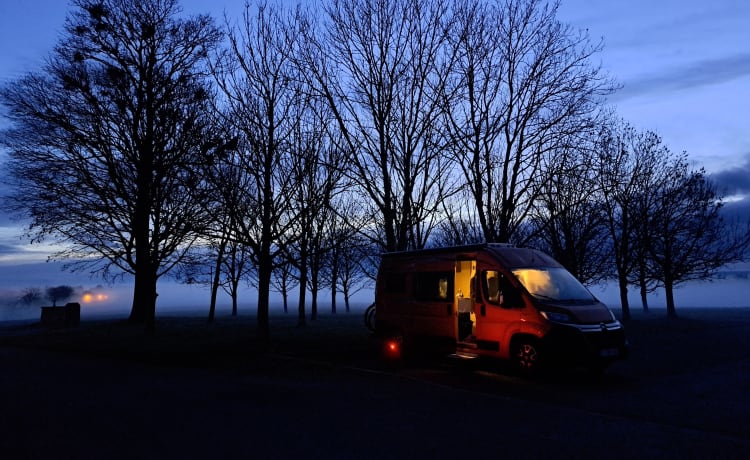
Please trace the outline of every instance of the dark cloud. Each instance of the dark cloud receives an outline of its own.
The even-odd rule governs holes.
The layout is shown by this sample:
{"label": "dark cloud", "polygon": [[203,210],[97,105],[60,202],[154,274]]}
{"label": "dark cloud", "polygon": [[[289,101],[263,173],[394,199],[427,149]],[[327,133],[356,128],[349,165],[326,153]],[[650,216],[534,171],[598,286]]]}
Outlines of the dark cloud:
{"label": "dark cloud", "polygon": [[722,170],[711,175],[711,178],[727,196],[736,195],[750,195],[750,152],[744,157],[744,162],[741,160],[735,165],[727,169]]}
{"label": "dark cloud", "polygon": [[721,83],[744,77],[750,76],[750,53],[744,53],[727,56],[715,59],[707,59],[695,62],[682,67],[673,67],[658,73],[649,74],[641,78],[624,82],[624,87],[610,98],[614,101],[622,100],[645,94],[656,92],[660,93],[686,89]]}
{"label": "dark cloud", "polygon": [[738,161],[736,165],[718,172],[711,175],[711,180],[715,183],[725,200],[722,210],[722,214],[728,219],[734,221],[750,221],[750,153],[748,153],[743,160]]}
{"label": "dark cloud", "polygon": [[722,216],[729,222],[750,222],[750,197],[747,196],[740,200],[725,203],[722,209],[721,208]]}

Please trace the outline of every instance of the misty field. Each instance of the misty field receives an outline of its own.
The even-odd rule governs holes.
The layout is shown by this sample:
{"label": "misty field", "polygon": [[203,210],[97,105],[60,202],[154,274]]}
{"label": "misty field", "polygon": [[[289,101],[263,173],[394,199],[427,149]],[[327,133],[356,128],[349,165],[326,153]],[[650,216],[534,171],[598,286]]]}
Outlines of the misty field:
{"label": "misty field", "polygon": [[300,329],[294,314],[273,316],[271,322],[272,342],[265,348],[254,337],[254,317],[220,317],[211,325],[202,317],[172,316],[159,318],[155,336],[144,336],[143,329],[121,320],[84,321],[75,329],[46,329],[32,323],[1,323],[0,328],[1,401],[0,450],[15,458],[203,458],[207,457],[344,458],[444,458],[477,454],[533,458],[582,458],[600,456],[611,458],[747,458],[750,453],[750,308],[683,308],[678,319],[668,320],[660,308],[647,314],[637,311],[626,327],[631,346],[631,358],[614,364],[601,376],[577,368],[531,379],[518,377],[498,362],[456,362],[440,358],[394,366],[377,360],[377,347],[363,324],[361,312],[325,314]]}

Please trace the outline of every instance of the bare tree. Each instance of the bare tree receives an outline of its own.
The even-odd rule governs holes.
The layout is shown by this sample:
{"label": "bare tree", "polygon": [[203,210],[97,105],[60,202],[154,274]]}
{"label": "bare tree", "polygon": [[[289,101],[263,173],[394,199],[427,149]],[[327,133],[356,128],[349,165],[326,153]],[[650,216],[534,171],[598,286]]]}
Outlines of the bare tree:
{"label": "bare tree", "polygon": [[633,205],[640,191],[638,180],[639,176],[648,166],[631,149],[638,135],[633,127],[620,120],[612,120],[602,128],[598,145],[598,161],[595,167],[598,187],[602,194],[602,201],[607,220],[606,224],[612,249],[614,271],[618,282],[623,320],[630,320],[630,308],[627,294],[628,290],[629,278],[635,269],[637,260],[632,256],[637,243],[634,235],[636,226],[632,213]]}
{"label": "bare tree", "polygon": [[275,265],[271,280],[271,288],[282,296],[282,300],[283,310],[285,314],[288,313],[289,301],[289,292],[297,286],[298,286],[298,278],[293,265],[287,256],[280,261],[276,262]]}
{"label": "bare tree", "polygon": [[[317,316],[317,302],[319,291],[325,286],[324,271],[331,267],[326,263],[330,261],[329,255],[341,242],[332,240],[330,236],[337,218],[336,213],[332,206],[335,202],[334,198],[340,191],[343,184],[342,179],[342,170],[339,165],[343,159],[339,150],[330,143],[325,150],[325,154],[320,156],[317,171],[318,180],[314,181],[317,185],[318,195],[321,205],[316,206],[316,212],[313,216],[313,231],[310,236],[310,247],[309,260],[310,274],[309,285],[312,297],[311,308],[311,319],[315,320]],[[335,302],[332,307],[335,314]],[[330,286],[335,292],[335,286]]]}
{"label": "bare tree", "polygon": [[326,245],[324,272],[325,282],[330,289],[331,297],[331,310],[334,315],[337,311],[337,296],[340,292],[344,298],[344,307],[346,313],[350,312],[350,303],[351,297],[369,284],[374,279],[367,275],[372,272],[370,265],[379,255],[379,250],[361,230],[370,219],[363,215],[362,205],[354,191],[343,184],[342,192],[335,195],[329,207],[332,212],[325,231]]}
{"label": "bare tree", "polygon": [[549,253],[559,261],[575,276],[584,283],[591,283],[605,280],[610,273],[607,269],[611,259],[611,252],[606,224],[606,215],[598,192],[593,161],[582,138],[576,149],[562,149],[555,154],[555,165],[550,168],[556,172],[542,187],[535,205],[535,210],[530,219],[532,240],[536,242],[535,246]]}
{"label": "bare tree", "polygon": [[655,269],[652,276],[664,286],[666,297],[667,317],[677,317],[673,290],[676,285],[689,280],[709,278],[715,270],[727,263],[743,260],[750,238],[750,233],[730,233],[720,213],[722,202],[716,188],[706,177],[702,169],[691,169],[684,155],[674,159],[658,188],[651,189],[650,193],[655,197],[649,210],[648,252]]}
{"label": "bare tree", "polygon": [[614,271],[618,280],[623,320],[630,319],[630,308],[628,298],[628,285],[633,282],[640,284],[643,299],[648,288],[647,266],[649,229],[649,214],[654,211],[652,201],[656,196],[654,192],[670,174],[671,154],[658,135],[650,131],[640,132],[622,120],[611,120],[603,129],[600,135],[595,171],[606,217],[606,224],[612,250]]}
{"label": "bare tree", "polygon": [[195,165],[205,160],[204,138],[212,125],[209,107],[210,92],[200,68],[207,49],[213,47],[222,36],[209,17],[178,18],[180,10],[175,0],[149,0],[138,2],[122,0],[76,0],[66,22],[65,33],[42,72],[29,75],[4,87],[0,97],[9,110],[13,126],[3,132],[2,142],[10,149],[10,170],[17,183],[11,203],[18,212],[31,218],[29,234],[35,242],[51,236],[65,248],[54,256],[81,261],[82,266],[107,275],[121,270],[134,276],[134,293],[130,321],[145,323],[148,330],[153,330],[158,279],[178,264],[195,239],[202,221],[194,205],[202,180],[194,174]]}
{"label": "bare tree", "polygon": [[444,217],[438,225],[431,241],[433,246],[452,246],[485,242],[484,233],[476,207],[466,204],[474,201],[468,186],[458,188],[460,192],[441,202]]}
{"label": "bare tree", "polygon": [[223,276],[221,280],[220,286],[230,297],[232,301],[231,316],[238,316],[238,306],[241,281],[248,279],[248,273],[252,270],[251,259],[252,255],[248,247],[239,241],[230,238],[223,259],[222,270]]}
{"label": "bare tree", "polygon": [[58,301],[64,301],[72,297],[76,290],[72,286],[64,285],[59,285],[61,286],[50,287],[46,288],[45,293],[46,296],[52,303],[54,307]]}
{"label": "bare tree", "polygon": [[457,58],[444,102],[449,145],[468,185],[486,241],[509,242],[530,213],[544,183],[554,171],[547,170],[545,160],[568,142],[572,134],[590,129],[593,125],[591,118],[600,96],[611,92],[612,86],[591,59],[602,47],[591,42],[586,32],[573,30],[556,19],[559,2],[547,3],[540,0],[504,0],[489,4],[467,0],[456,6],[456,30],[451,36],[451,54]]}
{"label": "bare tree", "polygon": [[293,229],[296,234],[293,255],[290,260],[295,266],[299,281],[298,325],[303,326],[306,322],[306,295],[309,289],[311,296],[310,319],[315,320],[317,316],[317,300],[321,282],[320,277],[325,254],[328,250],[325,236],[334,215],[331,205],[343,182],[343,154],[333,141],[331,136],[339,134],[337,129],[328,127],[336,122],[330,119],[330,112],[322,99],[308,96],[300,107],[301,112],[299,128],[293,137],[293,147],[297,152],[297,161],[291,173],[300,181],[293,199],[299,210]]}
{"label": "bare tree", "polygon": [[442,186],[448,166],[437,143],[440,97],[450,63],[443,46],[447,37],[448,3],[443,0],[387,0],[372,2],[368,0],[333,0],[325,9],[327,16],[323,33],[316,37],[312,29],[305,30],[308,45],[305,59],[310,80],[329,104],[342,133],[342,150],[350,153],[350,174],[356,185],[369,200],[370,214],[377,219],[377,226],[366,228],[372,241],[381,243],[383,248],[390,251],[423,246],[435,222],[434,218],[445,191]]}
{"label": "bare tree", "polygon": [[17,303],[23,306],[30,306],[34,304],[42,299],[42,293],[41,289],[32,287],[23,290],[20,296],[17,301]]}
{"label": "bare tree", "polygon": [[294,174],[297,159],[293,136],[299,131],[300,105],[304,103],[304,94],[300,83],[302,79],[292,57],[297,47],[297,34],[293,32],[295,25],[283,17],[283,13],[261,5],[254,9],[247,4],[241,22],[238,26],[227,25],[229,29],[229,49],[214,61],[214,73],[225,106],[223,123],[239,135],[238,149],[224,160],[233,165],[238,179],[237,186],[242,195],[233,212],[238,230],[236,237],[250,250],[256,266],[258,297],[257,331],[261,338],[269,338],[269,301],[271,277],[275,264],[294,238],[293,228],[300,210],[290,199],[297,195],[295,191],[299,184]]}
{"label": "bare tree", "polygon": [[376,267],[372,253],[372,244],[360,237],[354,237],[346,240],[346,244],[342,247],[343,251],[339,259],[339,280],[340,288],[344,298],[345,308],[346,313],[351,311],[351,297],[358,292],[369,287],[374,287],[373,269]]}
{"label": "bare tree", "polygon": [[632,152],[632,158],[641,165],[637,170],[638,175],[634,179],[636,186],[633,194],[629,200],[629,213],[632,224],[632,236],[633,242],[631,249],[632,270],[629,274],[629,283],[638,285],[643,312],[649,312],[648,294],[658,288],[657,283],[650,273],[650,263],[648,249],[651,230],[649,222],[656,197],[654,193],[664,182],[669,180],[671,173],[672,154],[664,144],[660,136],[651,131],[639,133],[633,138],[629,147]]}

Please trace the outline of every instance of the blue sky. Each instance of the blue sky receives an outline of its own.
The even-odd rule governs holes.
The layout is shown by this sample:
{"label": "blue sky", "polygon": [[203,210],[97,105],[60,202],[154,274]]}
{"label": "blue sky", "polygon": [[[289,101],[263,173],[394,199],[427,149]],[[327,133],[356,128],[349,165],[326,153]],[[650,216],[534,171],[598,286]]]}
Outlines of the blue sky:
{"label": "blue sky", "polygon": [[[750,133],[748,110],[750,103],[750,3],[746,0],[563,0],[558,17],[564,22],[588,30],[593,39],[603,38],[605,49],[599,56],[603,68],[623,85],[623,89],[610,98],[619,115],[638,128],[658,132],[673,152],[687,151],[691,159],[716,177],[738,199],[745,195],[747,199],[732,204],[750,212]],[[38,69],[58,39],[68,7],[65,0],[35,0],[24,2],[0,1],[0,84],[14,79],[26,72]],[[18,227],[0,215],[0,266],[24,261],[31,262],[45,260],[50,248],[24,246]],[[183,0],[182,5],[187,13],[209,12],[219,19],[225,9],[231,17],[239,18],[245,0],[219,0],[215,1]]]}

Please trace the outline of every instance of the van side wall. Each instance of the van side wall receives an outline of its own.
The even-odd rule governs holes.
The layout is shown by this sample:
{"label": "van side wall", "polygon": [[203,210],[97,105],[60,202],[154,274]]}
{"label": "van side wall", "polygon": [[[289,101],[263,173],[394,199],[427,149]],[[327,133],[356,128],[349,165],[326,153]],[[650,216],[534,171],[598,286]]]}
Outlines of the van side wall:
{"label": "van side wall", "polygon": [[382,261],[376,285],[376,332],[380,335],[399,335],[411,338],[423,339],[447,343],[455,339],[454,301],[457,289],[454,281],[455,259],[451,257],[405,258],[387,257]]}

